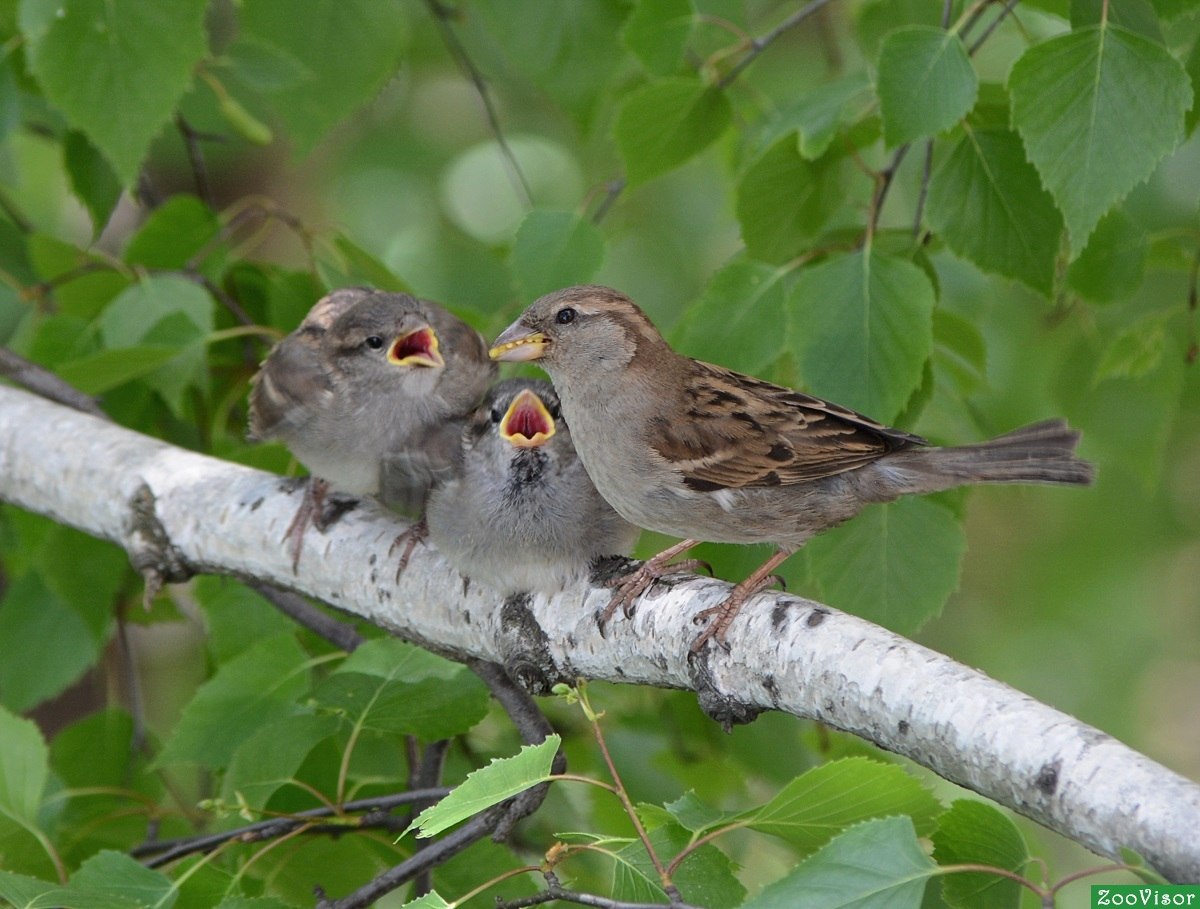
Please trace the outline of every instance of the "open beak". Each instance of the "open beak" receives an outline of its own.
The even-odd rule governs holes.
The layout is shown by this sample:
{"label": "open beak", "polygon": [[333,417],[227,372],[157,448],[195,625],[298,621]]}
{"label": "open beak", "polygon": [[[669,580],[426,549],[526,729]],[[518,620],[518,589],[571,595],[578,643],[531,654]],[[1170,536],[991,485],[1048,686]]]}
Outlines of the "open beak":
{"label": "open beak", "polygon": [[500,436],[517,448],[534,448],[546,443],[555,433],[554,420],[542,401],[534,392],[524,389],[516,396],[505,413],[500,425]]}
{"label": "open beak", "polygon": [[544,355],[545,348],[550,342],[549,338],[541,331],[531,331],[518,321],[511,325],[500,334],[489,351],[490,359],[511,362],[521,362],[539,359]]}
{"label": "open beak", "polygon": [[438,367],[444,366],[444,360],[440,353],[437,335],[431,327],[425,326],[396,338],[388,352],[388,361],[394,364],[405,366]]}

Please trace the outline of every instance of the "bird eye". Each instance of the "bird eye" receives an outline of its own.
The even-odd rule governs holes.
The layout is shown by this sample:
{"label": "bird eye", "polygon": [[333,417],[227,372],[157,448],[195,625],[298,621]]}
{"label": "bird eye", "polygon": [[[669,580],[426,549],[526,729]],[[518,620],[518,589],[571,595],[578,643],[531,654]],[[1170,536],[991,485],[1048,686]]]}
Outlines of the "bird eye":
{"label": "bird eye", "polygon": [[569,324],[576,318],[576,310],[570,307],[565,307],[557,312],[555,316],[555,321],[559,324]]}
{"label": "bird eye", "polygon": [[374,350],[381,349],[384,345],[385,341],[381,336],[374,335],[366,337],[365,342],[366,346]]}
{"label": "bird eye", "polygon": [[547,409],[552,419],[558,420],[560,416],[560,405],[556,403],[547,402]]}
{"label": "bird eye", "polygon": [[490,418],[493,423],[499,423],[504,415],[498,407],[493,407],[490,412]]}

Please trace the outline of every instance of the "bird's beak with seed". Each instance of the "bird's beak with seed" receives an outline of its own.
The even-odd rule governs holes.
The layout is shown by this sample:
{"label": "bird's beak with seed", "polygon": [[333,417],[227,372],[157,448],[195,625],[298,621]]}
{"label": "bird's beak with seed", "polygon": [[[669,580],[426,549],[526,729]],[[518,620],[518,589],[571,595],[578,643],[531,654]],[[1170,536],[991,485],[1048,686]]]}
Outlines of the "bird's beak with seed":
{"label": "bird's beak with seed", "polygon": [[538,359],[542,357],[550,340],[543,332],[530,330],[519,322],[515,322],[502,332],[489,351],[490,359],[511,362],[524,362]]}
{"label": "bird's beak with seed", "polygon": [[539,396],[527,389],[520,392],[513,400],[501,421],[500,436],[514,446],[520,448],[533,448],[545,444],[555,433],[554,420]]}
{"label": "bird's beak with seed", "polygon": [[441,367],[445,365],[443,357],[440,353],[437,335],[431,327],[424,326],[396,338],[389,350],[388,355],[389,362],[402,366]]}

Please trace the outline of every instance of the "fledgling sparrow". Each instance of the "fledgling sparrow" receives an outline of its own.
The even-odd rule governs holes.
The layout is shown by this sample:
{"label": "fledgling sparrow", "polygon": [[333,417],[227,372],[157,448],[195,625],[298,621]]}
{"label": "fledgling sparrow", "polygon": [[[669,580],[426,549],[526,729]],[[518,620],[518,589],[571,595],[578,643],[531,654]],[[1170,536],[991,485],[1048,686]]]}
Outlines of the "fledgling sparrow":
{"label": "fledgling sparrow", "polygon": [[350,287],[333,291],[315,304],[298,328],[273,347],[253,381],[250,397],[249,438],[259,440],[280,439],[312,474],[303,502],[283,539],[293,541],[293,568],[297,567],[307,524],[321,524],[325,497],[330,489],[352,495],[377,495],[386,504],[419,516],[432,483],[452,470],[458,457],[462,421],[476,406],[496,372],[482,335],[438,305],[405,294]]}
{"label": "fledgling sparrow", "polygon": [[509,361],[538,360],[552,378],[581,460],[599,491],[624,518],[639,526],[686,539],[657,555],[622,580],[601,621],[606,622],[620,605],[630,615],[634,599],[665,572],[666,562],[700,542],[773,543],[777,550],[719,605],[697,614],[710,622],[691,647],[697,653],[711,637],[723,644],[727,629],[746,599],[770,582],[772,571],[814,534],[844,522],[867,505],[974,483],[1088,484],[1093,478],[1092,466],[1073,454],[1080,436],[1059,419],[1037,423],[980,444],[942,448],[828,401],[683,356],[671,349],[642,311],[629,298],[605,286],[578,286],[541,297],[495,340],[490,356]]}
{"label": "fledgling sparrow", "polygon": [[504,596],[519,592],[539,592],[552,595],[586,576],[591,561],[600,556],[629,554],[640,531],[620,517],[596,491],[574,450],[569,429],[561,417],[558,397],[548,381],[514,378],[494,385],[467,424],[462,436],[463,455],[457,474],[431,491],[427,508],[428,533],[439,551],[467,578],[493,588]]}

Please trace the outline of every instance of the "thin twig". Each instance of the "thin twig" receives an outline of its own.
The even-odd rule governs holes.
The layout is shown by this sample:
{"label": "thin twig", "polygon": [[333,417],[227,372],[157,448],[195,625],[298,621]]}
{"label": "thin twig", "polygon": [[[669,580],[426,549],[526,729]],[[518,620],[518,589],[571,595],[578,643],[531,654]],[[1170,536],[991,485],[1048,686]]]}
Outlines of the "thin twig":
{"label": "thin twig", "polygon": [[203,140],[220,139],[218,137],[196,131],[182,115],[177,113],[175,119],[175,124],[181,135],[192,170],[197,195],[211,210],[216,207],[212,194],[205,157],[200,144]]}
{"label": "thin twig", "polygon": [[913,225],[913,239],[918,239],[921,234],[921,226],[923,218],[923,213],[929,189],[931,178],[933,154],[933,139],[928,139],[924,145],[924,149],[921,184],[919,190]]}
{"label": "thin twig", "polygon": [[54,402],[105,420],[110,419],[99,405],[96,399],[83,393],[52,372],[24,358],[4,347],[0,347],[0,376],[4,376],[29,391]]}
{"label": "thin twig", "polygon": [[355,819],[353,830],[374,827],[398,828],[402,822],[389,816],[389,812],[396,808],[419,801],[444,797],[450,791],[443,787],[402,793],[348,802],[341,806],[324,806],[258,822],[232,830],[199,836],[145,843],[131,849],[130,854],[135,857],[150,855],[155,856],[144,863],[149,868],[159,867],[186,855],[209,852],[228,841],[253,842],[278,838],[301,827],[310,826],[310,832],[344,832],[350,828],[345,824],[313,824],[314,819],[341,817],[361,812],[361,816]]}
{"label": "thin twig", "polygon": [[972,43],[968,50],[968,54],[973,56],[988,39],[998,26],[1009,14],[1016,6],[1019,0],[1008,0],[997,17],[986,27],[984,31],[976,41]]}
{"label": "thin twig", "polygon": [[342,650],[352,652],[366,640],[354,627],[331,617],[297,594],[258,580],[248,580],[247,585],[279,610],[296,622]]}
{"label": "thin twig", "polygon": [[717,83],[717,88],[725,89],[769,47],[772,43],[789,30],[798,25],[825,6],[831,0],[810,0],[810,2],[765,34],[751,40],[747,52]]}
{"label": "thin twig", "polygon": [[35,230],[35,226],[20,210],[5,190],[0,187],[0,209],[17,228],[22,234],[30,234]]}
{"label": "thin twig", "polygon": [[620,195],[626,187],[627,181],[623,178],[615,178],[607,182],[605,195],[601,200],[591,218],[593,224],[598,225],[603,221]]}
{"label": "thin twig", "polygon": [[450,53],[474,87],[480,99],[490,128],[508,168],[514,186],[527,209],[533,207],[533,196],[530,186],[504,134],[485,79],[449,22],[450,11],[438,0],[425,0],[427,5]]}
{"label": "thin twig", "polygon": [[911,143],[906,143],[898,148],[894,154],[892,160],[884,170],[878,174],[876,189],[872,199],[868,220],[867,233],[868,240],[873,237],[877,229],[880,214],[897,171],[911,147]]}
{"label": "thin twig", "polygon": [[1200,281],[1200,247],[1193,257],[1189,273],[1187,308],[1188,314],[1188,336],[1189,342],[1185,356],[1185,362],[1190,365],[1195,363],[1200,354],[1200,342],[1197,337],[1197,318],[1198,300],[1200,296],[1198,292],[1198,281]]}
{"label": "thin twig", "polygon": [[[548,889],[538,894],[506,901],[497,900],[496,909],[524,909],[556,900],[601,909],[662,909],[663,903],[654,903],[628,902],[564,889],[553,872],[545,872]],[[680,900],[674,900],[669,904],[672,909],[701,909]]]}

